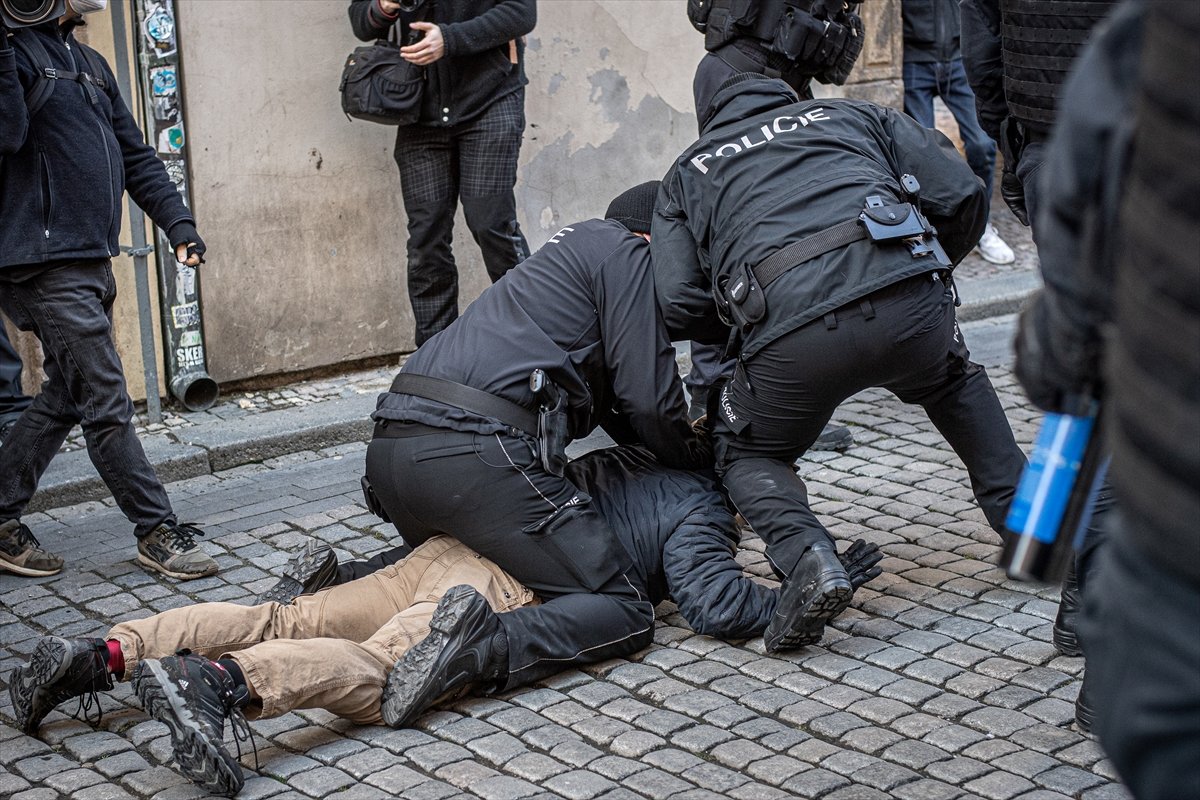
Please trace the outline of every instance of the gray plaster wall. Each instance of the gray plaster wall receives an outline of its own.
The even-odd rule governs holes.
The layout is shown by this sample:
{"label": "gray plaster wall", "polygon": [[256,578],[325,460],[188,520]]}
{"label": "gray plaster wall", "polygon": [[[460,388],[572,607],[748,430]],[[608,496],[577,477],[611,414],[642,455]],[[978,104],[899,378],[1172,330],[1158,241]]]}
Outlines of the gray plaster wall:
{"label": "gray plaster wall", "polygon": [[[340,111],[337,85],[345,56],[358,44],[349,30],[345,0],[177,0],[195,212],[210,249],[202,286],[210,372],[220,383],[310,369],[413,349],[413,324],[406,290],[405,221],[393,157],[394,129],[347,119]],[[532,247],[537,248],[566,223],[601,215],[613,195],[638,182],[661,177],[673,157],[696,137],[691,87],[694,68],[703,53],[703,38],[688,25],[683,0],[540,0],[538,25],[527,41],[527,125],[516,190],[519,218]],[[865,0],[864,13],[870,31],[856,88],[844,90],[887,102],[895,99],[897,0]],[[460,267],[462,308],[488,284],[480,256],[459,214],[454,249]]]}
{"label": "gray plaster wall", "polygon": [[[202,278],[210,370],[218,382],[309,369],[413,348],[412,319],[405,284],[405,219],[393,157],[394,129],[346,119],[338,104],[337,85],[344,57],[358,44],[349,30],[344,0],[179,0],[178,13],[195,210],[210,253]],[[632,183],[662,176],[669,159],[695,136],[690,84],[693,67],[703,53],[701,37],[688,26],[682,1],[626,0],[541,0],[537,27],[528,39],[527,129],[517,188],[520,221],[535,249],[565,223],[601,214],[611,196]],[[462,280],[460,305],[464,306],[488,284],[484,268],[460,214],[456,229],[455,252]]]}

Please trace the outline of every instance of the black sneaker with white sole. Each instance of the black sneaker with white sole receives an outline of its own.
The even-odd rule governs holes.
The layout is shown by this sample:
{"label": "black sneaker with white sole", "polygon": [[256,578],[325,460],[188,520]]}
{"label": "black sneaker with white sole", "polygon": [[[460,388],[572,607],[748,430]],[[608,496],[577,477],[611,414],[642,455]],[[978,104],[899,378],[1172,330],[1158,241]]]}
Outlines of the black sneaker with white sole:
{"label": "black sneaker with white sole", "polygon": [[462,585],[451,588],[441,599],[430,621],[430,633],[400,658],[389,675],[381,699],[381,713],[385,723],[395,728],[406,727],[422,713],[439,702],[455,698],[480,685],[490,688],[507,672],[507,641],[497,615],[489,606],[486,599],[471,586]]}
{"label": "black sneaker with white sole", "polygon": [[17,726],[27,734],[34,734],[47,714],[62,702],[77,697],[81,698],[81,710],[86,714],[93,702],[99,711],[98,692],[112,690],[113,682],[107,668],[107,647],[103,639],[69,639],[53,636],[42,637],[35,648],[27,665],[14,668],[9,676],[9,693]]}
{"label": "black sneaker with white sole", "polygon": [[826,624],[843,611],[849,604],[853,594],[853,587],[846,569],[841,562],[832,542],[818,542],[806,551],[791,574],[784,581],[776,610],[764,633],[764,643],[768,653],[811,645],[820,641]]}
{"label": "black sneaker with white sole", "polygon": [[258,596],[256,604],[275,602],[286,605],[300,595],[315,593],[333,584],[337,574],[338,563],[335,553],[329,544],[310,538],[285,567],[278,582]]}
{"label": "black sneaker with white sole", "polygon": [[134,672],[133,685],[145,711],[153,718],[165,724],[170,732],[174,760],[183,774],[210,793],[232,796],[242,788],[244,781],[241,766],[224,746],[224,721],[229,717],[236,736],[249,735],[248,726],[240,710],[248,700],[246,689],[236,684],[227,672],[211,660],[181,650],[177,655],[140,662]]}

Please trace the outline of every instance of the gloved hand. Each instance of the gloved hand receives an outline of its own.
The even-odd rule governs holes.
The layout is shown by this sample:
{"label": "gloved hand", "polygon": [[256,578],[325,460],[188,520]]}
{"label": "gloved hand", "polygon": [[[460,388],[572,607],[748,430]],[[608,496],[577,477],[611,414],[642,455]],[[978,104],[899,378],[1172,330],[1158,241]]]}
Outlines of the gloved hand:
{"label": "gloved hand", "polygon": [[[1030,400],[1037,408],[1053,413],[1065,411],[1065,397],[1082,393],[1082,386],[1088,380],[1072,365],[1066,364],[1052,352],[1052,348],[1070,350],[1071,343],[1063,336],[1052,338],[1056,334],[1050,329],[1045,289],[1036,293],[1028,306],[1019,316],[1014,344],[1015,357],[1013,371]],[[1083,355],[1072,360],[1083,361]]]}
{"label": "gloved hand", "polygon": [[837,557],[847,571],[853,590],[857,589],[882,574],[882,569],[876,565],[884,558],[877,545],[868,543],[862,539],[858,539]]}
{"label": "gloved hand", "polygon": [[1007,163],[1001,175],[1000,194],[1016,218],[1027,228],[1030,224],[1026,202],[1025,193],[1023,184],[1016,174],[1008,169]]}
{"label": "gloved hand", "polygon": [[176,257],[179,263],[194,267],[205,263],[204,255],[206,251],[205,243],[199,236],[194,224],[187,221],[181,221],[172,226],[168,233],[168,238],[175,251]]}
{"label": "gloved hand", "polygon": [[1003,163],[1000,189],[1001,195],[1013,213],[1024,226],[1030,226],[1023,183],[1016,173],[1017,164],[1021,156],[1025,143],[1021,128],[1013,117],[1006,117],[999,125],[999,133],[998,146]]}

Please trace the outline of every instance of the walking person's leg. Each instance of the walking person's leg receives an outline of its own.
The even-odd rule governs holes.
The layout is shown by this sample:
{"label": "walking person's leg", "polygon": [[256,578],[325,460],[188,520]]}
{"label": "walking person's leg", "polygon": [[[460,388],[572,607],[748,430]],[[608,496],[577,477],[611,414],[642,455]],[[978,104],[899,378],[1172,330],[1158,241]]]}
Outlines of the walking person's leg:
{"label": "walking person's leg", "polygon": [[10,342],[3,320],[0,320],[0,446],[2,446],[8,430],[31,404],[31,398],[25,395],[22,388],[21,379],[23,366],[19,356]]}
{"label": "walking person's leg", "polygon": [[[945,79],[940,94],[957,122],[966,159],[973,172],[984,182],[989,208],[993,194],[997,145],[980,127],[974,98],[960,58],[945,64]],[[1009,264],[1015,260],[1015,254],[999,235],[994,225],[989,221],[977,247],[981,256],[990,263]]]}

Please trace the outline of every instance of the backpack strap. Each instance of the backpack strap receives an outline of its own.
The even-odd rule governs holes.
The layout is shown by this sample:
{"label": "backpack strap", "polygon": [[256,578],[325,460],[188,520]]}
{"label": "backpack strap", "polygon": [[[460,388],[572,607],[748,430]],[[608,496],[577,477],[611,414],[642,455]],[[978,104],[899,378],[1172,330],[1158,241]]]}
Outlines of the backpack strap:
{"label": "backpack strap", "polygon": [[75,51],[82,55],[89,72],[76,72],[58,69],[49,65],[51,61],[48,51],[36,35],[18,35],[11,36],[10,42],[22,52],[35,70],[35,81],[26,92],[25,99],[30,118],[37,114],[49,99],[53,92],[57,81],[64,80],[78,82],[86,91],[90,102],[94,105],[98,103],[97,89],[104,90],[106,85],[103,72],[89,48],[81,46]]}

